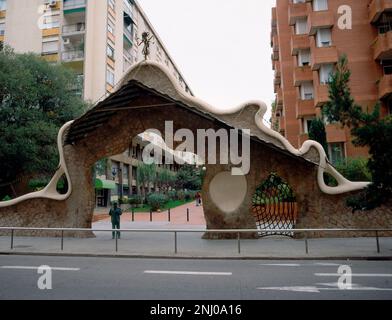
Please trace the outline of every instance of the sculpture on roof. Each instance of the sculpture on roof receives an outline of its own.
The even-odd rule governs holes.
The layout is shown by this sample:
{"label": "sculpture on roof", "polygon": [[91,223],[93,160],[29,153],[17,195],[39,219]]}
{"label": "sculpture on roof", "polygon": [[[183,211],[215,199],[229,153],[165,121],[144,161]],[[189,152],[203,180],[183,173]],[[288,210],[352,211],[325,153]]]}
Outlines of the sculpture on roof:
{"label": "sculpture on roof", "polygon": [[142,52],[145,60],[147,60],[149,55],[150,55],[150,44],[153,38],[155,38],[148,32],[146,31],[142,33],[142,39],[137,39],[138,41],[138,46],[142,45],[144,46]]}

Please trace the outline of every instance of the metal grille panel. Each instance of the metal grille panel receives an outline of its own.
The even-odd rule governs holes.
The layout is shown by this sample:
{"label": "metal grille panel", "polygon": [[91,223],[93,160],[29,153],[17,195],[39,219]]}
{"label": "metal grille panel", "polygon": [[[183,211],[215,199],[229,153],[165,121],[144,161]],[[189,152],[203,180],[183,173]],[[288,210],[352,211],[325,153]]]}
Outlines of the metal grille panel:
{"label": "metal grille panel", "polygon": [[280,232],[267,232],[268,229],[294,229],[297,217],[297,205],[295,196],[293,190],[285,181],[276,174],[272,173],[256,190],[252,200],[252,208],[255,218],[257,227],[259,231],[259,236],[262,237],[273,235],[277,235],[293,237],[293,233],[284,231]]}

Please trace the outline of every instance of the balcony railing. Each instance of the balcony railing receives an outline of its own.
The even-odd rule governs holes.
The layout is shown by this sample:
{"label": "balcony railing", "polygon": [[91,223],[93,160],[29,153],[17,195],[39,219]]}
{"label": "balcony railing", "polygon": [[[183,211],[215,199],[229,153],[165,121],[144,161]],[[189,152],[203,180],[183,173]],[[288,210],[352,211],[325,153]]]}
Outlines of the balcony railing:
{"label": "balcony railing", "polygon": [[392,10],[392,0],[374,0],[370,3],[369,8],[369,18],[371,23],[373,23],[377,21],[383,12]]}
{"label": "balcony railing", "polygon": [[84,51],[80,50],[72,50],[68,51],[62,52],[62,61],[67,62],[82,60],[84,59]]}
{"label": "balcony railing", "polygon": [[76,23],[78,24],[64,25],[62,28],[62,33],[65,34],[80,32],[84,32],[85,30],[85,23]]}
{"label": "balcony railing", "polygon": [[77,7],[81,7],[86,6],[86,0],[64,0],[64,9],[68,9]]}

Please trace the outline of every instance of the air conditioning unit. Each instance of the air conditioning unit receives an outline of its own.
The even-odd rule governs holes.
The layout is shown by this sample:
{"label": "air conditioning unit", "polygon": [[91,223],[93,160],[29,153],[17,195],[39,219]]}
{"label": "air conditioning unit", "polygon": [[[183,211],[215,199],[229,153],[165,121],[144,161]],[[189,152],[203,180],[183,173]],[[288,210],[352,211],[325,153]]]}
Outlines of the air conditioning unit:
{"label": "air conditioning unit", "polygon": [[55,7],[57,4],[57,0],[50,0],[48,4],[49,4],[50,7]]}

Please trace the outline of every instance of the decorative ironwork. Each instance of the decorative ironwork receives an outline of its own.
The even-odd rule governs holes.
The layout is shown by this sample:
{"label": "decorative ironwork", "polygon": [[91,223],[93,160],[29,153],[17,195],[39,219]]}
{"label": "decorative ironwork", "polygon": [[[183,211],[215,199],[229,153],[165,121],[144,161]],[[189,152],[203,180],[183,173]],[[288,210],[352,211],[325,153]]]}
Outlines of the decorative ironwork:
{"label": "decorative ironwork", "polygon": [[274,229],[294,229],[297,217],[297,206],[295,194],[290,186],[280,177],[277,174],[273,173],[257,188],[252,200],[252,208],[255,218],[257,227],[260,231],[258,236],[263,237],[273,235],[279,235],[293,237],[293,232],[268,232],[263,230]]}

